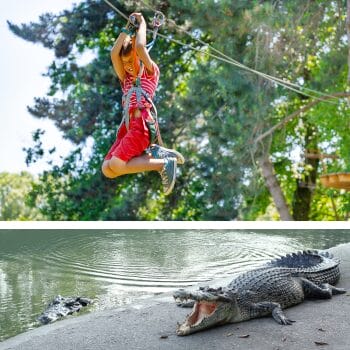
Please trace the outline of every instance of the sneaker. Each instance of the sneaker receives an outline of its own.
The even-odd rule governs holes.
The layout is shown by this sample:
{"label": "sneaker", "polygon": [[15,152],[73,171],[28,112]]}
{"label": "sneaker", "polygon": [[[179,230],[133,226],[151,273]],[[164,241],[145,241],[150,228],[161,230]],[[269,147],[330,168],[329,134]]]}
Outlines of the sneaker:
{"label": "sneaker", "polygon": [[176,158],[177,164],[184,164],[185,160],[182,154],[179,152],[173,149],[168,149],[164,147],[160,146],[156,144],[152,144],[149,149],[151,154],[153,158],[157,159],[172,158]]}
{"label": "sneaker", "polygon": [[158,173],[160,174],[164,190],[165,195],[167,195],[171,193],[174,187],[176,178],[176,171],[177,165],[176,158],[170,158],[172,157],[168,158],[164,158],[165,163],[164,164],[163,169]]}

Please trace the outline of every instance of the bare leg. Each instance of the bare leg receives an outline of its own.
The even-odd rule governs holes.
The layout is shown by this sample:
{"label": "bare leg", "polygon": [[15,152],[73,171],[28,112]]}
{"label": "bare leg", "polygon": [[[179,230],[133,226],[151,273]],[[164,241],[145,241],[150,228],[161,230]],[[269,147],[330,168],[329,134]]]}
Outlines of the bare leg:
{"label": "bare leg", "polygon": [[126,162],[118,158],[113,156],[110,160],[105,160],[102,166],[102,171],[105,176],[109,178],[114,178],[125,174],[136,173],[147,171],[161,171],[164,165],[164,159],[155,159],[150,157],[146,155],[142,155],[131,159],[130,161]]}

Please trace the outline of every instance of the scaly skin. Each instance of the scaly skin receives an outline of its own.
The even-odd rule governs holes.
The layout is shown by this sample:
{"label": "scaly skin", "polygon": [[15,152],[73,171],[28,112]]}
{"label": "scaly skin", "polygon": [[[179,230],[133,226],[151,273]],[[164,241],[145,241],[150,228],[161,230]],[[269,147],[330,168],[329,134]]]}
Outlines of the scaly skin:
{"label": "scaly skin", "polygon": [[183,336],[215,326],[227,323],[235,323],[259,317],[270,315],[279,323],[283,325],[289,325],[293,322],[284,315],[282,309],[301,303],[306,298],[330,298],[336,294],[346,293],[344,289],[332,287],[338,282],[340,276],[339,267],[340,261],[327,252],[305,251],[296,254],[288,255],[272,261],[259,268],[241,274],[232,281],[227,287],[213,288],[205,287],[193,292],[189,292],[181,289],[174,293],[174,297],[178,305],[186,307],[193,305],[193,309],[182,324],[178,324],[177,334]]}

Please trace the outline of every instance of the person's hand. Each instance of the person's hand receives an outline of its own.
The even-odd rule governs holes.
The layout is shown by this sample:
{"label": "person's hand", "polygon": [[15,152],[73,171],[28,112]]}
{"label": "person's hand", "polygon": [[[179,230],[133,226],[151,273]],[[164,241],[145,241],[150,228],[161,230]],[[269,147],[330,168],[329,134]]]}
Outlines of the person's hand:
{"label": "person's hand", "polygon": [[142,20],[143,22],[144,20],[142,13],[135,13],[137,12],[133,13],[129,16],[129,18],[133,16],[136,20],[138,24],[141,24]]}

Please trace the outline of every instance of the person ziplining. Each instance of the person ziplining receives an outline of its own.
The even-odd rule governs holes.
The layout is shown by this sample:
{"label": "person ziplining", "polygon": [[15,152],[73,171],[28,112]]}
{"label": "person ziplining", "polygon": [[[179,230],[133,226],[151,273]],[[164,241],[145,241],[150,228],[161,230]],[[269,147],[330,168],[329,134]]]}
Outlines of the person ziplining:
{"label": "person ziplining", "polygon": [[[175,150],[165,148],[155,142],[157,138],[161,144],[157,119],[152,116],[151,110],[155,108],[152,101],[158,84],[160,73],[158,66],[151,58],[147,49],[146,35],[147,27],[145,20],[141,13],[132,13],[129,17],[126,27],[122,29],[111,51],[111,58],[114,69],[121,83],[123,95],[123,118],[117,132],[116,139],[107,154],[102,165],[102,173],[109,178],[115,178],[122,175],[147,171],[158,171],[161,177],[165,195],[170,194],[175,184],[177,164],[183,164],[185,160],[181,153]],[[155,40],[154,36],[151,47]]]}

